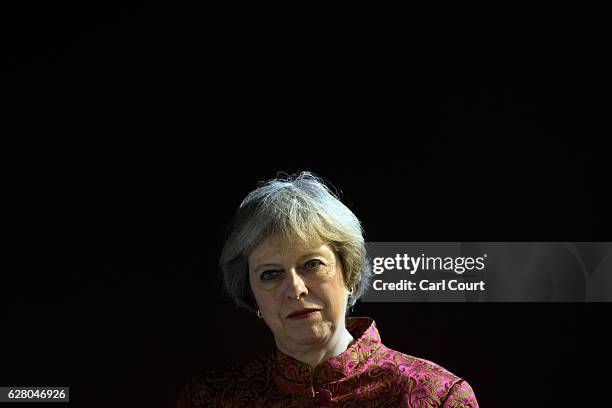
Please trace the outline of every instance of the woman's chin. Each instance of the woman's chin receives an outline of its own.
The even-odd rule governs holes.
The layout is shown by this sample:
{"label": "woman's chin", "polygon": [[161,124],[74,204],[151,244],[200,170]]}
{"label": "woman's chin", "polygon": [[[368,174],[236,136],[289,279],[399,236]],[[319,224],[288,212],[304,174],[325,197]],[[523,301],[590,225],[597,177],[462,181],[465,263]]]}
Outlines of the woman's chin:
{"label": "woman's chin", "polygon": [[288,337],[298,344],[310,344],[322,342],[329,337],[329,328],[324,323],[319,321],[301,325],[298,327],[288,327]]}

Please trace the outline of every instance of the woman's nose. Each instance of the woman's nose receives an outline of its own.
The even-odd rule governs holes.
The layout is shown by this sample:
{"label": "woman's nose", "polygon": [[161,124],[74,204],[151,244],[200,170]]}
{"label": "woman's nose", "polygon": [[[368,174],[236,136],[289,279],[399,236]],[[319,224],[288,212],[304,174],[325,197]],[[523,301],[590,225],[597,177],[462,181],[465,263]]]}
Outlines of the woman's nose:
{"label": "woman's nose", "polygon": [[301,275],[297,272],[295,268],[291,268],[288,274],[288,279],[286,291],[287,297],[294,300],[298,299],[308,294],[308,290],[306,285]]}

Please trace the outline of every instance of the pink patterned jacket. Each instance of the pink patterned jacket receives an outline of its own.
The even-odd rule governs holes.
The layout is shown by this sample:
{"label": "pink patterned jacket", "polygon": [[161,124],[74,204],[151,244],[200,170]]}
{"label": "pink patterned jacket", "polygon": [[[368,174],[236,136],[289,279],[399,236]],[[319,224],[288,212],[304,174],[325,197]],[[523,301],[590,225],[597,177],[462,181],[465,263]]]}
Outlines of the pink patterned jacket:
{"label": "pink patterned jacket", "polygon": [[296,360],[277,349],[275,354],[260,357],[248,363],[214,371],[193,375],[181,390],[177,403],[177,408],[224,407],[282,408],[289,407],[369,407],[373,408],[394,407],[428,408],[433,407],[479,407],[472,389],[468,383],[435,363],[392,350],[383,345],[373,319],[366,317],[347,317],[346,326],[355,339],[344,352],[321,363],[312,370],[308,364]]}

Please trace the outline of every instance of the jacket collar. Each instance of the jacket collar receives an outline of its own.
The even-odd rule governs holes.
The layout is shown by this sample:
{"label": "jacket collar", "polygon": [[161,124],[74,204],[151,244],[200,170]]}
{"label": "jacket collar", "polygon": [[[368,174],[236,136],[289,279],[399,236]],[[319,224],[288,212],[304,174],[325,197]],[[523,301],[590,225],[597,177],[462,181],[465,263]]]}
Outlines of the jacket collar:
{"label": "jacket collar", "polygon": [[373,319],[368,317],[346,317],[346,328],[355,339],[344,352],[321,363],[314,368],[314,384],[311,384],[312,378],[312,368],[306,363],[299,361],[276,348],[276,363],[273,379],[279,390],[290,393],[308,393],[311,385],[318,386],[350,376],[361,371],[361,367],[367,364],[368,360],[382,345],[378,330]]}

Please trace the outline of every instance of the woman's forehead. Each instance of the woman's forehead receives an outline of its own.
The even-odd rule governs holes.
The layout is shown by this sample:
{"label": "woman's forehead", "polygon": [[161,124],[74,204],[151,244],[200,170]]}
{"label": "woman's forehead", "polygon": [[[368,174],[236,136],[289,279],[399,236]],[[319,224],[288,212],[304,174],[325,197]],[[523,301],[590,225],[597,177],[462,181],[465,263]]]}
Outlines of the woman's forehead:
{"label": "woman's forehead", "polygon": [[257,263],[265,259],[267,261],[273,258],[299,257],[311,253],[320,253],[323,255],[333,256],[333,252],[330,246],[318,237],[306,241],[296,238],[292,239],[284,238],[277,234],[269,237],[265,239],[252,250],[249,256],[249,261]]}

